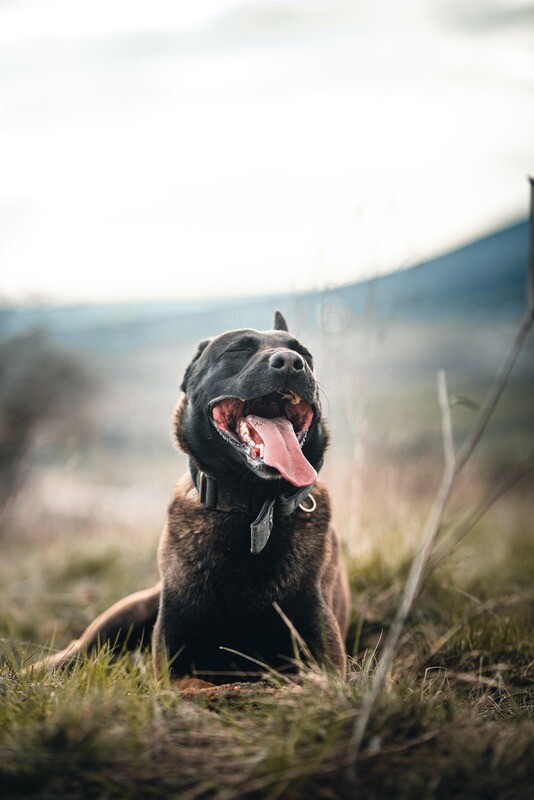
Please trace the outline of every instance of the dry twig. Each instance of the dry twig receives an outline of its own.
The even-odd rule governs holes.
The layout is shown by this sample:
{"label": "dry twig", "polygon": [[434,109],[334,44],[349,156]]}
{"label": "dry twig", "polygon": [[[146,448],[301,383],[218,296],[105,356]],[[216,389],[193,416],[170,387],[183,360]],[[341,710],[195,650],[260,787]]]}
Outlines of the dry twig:
{"label": "dry twig", "polygon": [[[438,372],[438,396],[440,407],[445,464],[440,485],[424,527],[419,548],[414,558],[395,617],[387,636],[382,656],[355,723],[350,744],[353,767],[357,760],[372,712],[392,664],[402,630],[425,577],[429,574],[428,568],[433,544],[440,530],[444,514],[453,490],[457,477],[473,453],[486,427],[507,382],[511,370],[526,339],[534,319],[534,178],[530,177],[530,239],[527,269],[526,302],[525,313],[511,348],[478,414],[472,429],[455,457],[449,401],[447,395],[445,375],[443,371]],[[462,538],[495,499],[517,480],[517,470],[494,489],[459,529],[456,539]],[[521,476],[525,470],[519,469]]]}

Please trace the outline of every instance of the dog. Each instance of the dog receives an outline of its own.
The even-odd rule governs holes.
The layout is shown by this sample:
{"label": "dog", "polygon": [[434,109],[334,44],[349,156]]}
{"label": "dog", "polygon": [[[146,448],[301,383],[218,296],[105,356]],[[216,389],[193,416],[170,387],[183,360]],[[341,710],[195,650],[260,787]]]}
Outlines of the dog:
{"label": "dog", "polygon": [[251,329],[234,330],[202,341],[182,380],[182,394],[173,416],[176,444],[190,457],[190,469],[176,487],[158,550],[159,584],[125,598],[98,617],[78,640],[38,665],[49,667],[61,667],[105,642],[130,648],[151,638],[154,664],[158,675],[168,668],[174,681],[200,681],[204,685],[222,685],[235,678],[241,681],[258,679],[268,670],[293,672],[301,661],[311,660],[343,672],[346,665],[345,639],[349,621],[349,587],[339,541],[331,525],[331,510],[327,491],[318,478],[328,439],[310,352],[290,333],[282,313],[276,312],[273,330],[264,332]]}

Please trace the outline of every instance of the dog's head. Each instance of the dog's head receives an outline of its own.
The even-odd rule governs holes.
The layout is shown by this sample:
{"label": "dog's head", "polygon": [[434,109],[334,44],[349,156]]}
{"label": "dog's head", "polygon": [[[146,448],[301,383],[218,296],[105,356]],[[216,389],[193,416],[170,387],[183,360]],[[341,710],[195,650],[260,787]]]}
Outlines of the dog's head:
{"label": "dog's head", "polygon": [[294,486],[304,486],[314,482],[326,445],[326,438],[321,421],[321,410],[311,354],[288,330],[283,316],[277,311],[273,330],[262,332],[251,329],[234,330],[200,343],[196,354],[186,371],[181,388],[184,393],[175,413],[175,434],[179,446],[193,458],[199,468],[210,474],[219,475],[229,473],[238,478],[284,479]]}

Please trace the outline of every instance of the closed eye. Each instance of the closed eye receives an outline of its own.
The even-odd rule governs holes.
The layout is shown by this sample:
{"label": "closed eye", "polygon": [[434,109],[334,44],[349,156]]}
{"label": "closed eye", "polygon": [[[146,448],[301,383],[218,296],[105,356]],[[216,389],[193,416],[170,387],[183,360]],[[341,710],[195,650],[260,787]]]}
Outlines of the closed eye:
{"label": "closed eye", "polygon": [[244,338],[236,342],[233,346],[229,347],[226,351],[228,353],[246,353],[250,355],[256,350],[257,344],[252,340],[248,338]]}

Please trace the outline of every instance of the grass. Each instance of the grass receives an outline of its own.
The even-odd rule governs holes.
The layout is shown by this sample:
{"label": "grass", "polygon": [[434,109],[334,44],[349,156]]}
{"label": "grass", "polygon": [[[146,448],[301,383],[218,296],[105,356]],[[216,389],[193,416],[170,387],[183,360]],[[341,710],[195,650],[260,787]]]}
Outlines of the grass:
{"label": "grass", "polygon": [[531,759],[534,744],[533,695],[529,671],[534,660],[531,587],[534,546],[531,535],[533,501],[524,486],[504,498],[429,580],[411,616],[387,686],[372,717],[358,764],[352,763],[351,740],[355,721],[407,573],[415,536],[402,534],[405,527],[416,529],[424,509],[416,505],[412,520],[399,525],[388,505],[390,535],[379,490],[369,494],[370,507],[362,521],[361,540],[367,543],[350,560],[354,607],[350,641],[351,667],[346,681],[313,667],[292,683],[275,678],[234,696],[184,701],[165,680],[155,680],[148,656],[112,660],[105,650],[63,674],[22,675],[18,666],[36,650],[32,643],[54,639],[58,647],[78,633],[93,615],[124,593],[151,583],[157,530],[123,522],[103,530],[94,519],[73,537],[68,520],[43,516],[37,529],[27,525],[24,511],[2,532],[4,557],[0,566],[2,653],[0,720],[0,795],[10,798],[264,798],[403,798],[487,798],[521,800],[531,796],[533,777]]}

